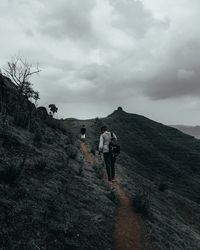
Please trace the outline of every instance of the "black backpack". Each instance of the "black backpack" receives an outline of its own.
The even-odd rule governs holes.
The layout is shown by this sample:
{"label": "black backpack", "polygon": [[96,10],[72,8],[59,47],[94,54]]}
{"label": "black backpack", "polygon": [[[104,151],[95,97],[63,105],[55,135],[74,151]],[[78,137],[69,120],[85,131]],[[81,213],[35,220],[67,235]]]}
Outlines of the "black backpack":
{"label": "black backpack", "polygon": [[120,146],[116,138],[114,137],[112,131],[111,134],[111,140],[109,144],[109,151],[112,155],[117,156],[120,154]]}

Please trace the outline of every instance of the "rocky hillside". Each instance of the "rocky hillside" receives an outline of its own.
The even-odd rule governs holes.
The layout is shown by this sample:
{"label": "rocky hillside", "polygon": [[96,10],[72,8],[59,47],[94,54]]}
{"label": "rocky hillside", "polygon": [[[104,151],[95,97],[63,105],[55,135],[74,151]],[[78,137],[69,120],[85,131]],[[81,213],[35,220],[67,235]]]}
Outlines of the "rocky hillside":
{"label": "rocky hillside", "polygon": [[69,125],[76,135],[79,135],[79,130],[82,124],[85,124],[87,128],[87,138],[91,145],[92,152],[99,137],[100,127],[105,124],[118,135],[122,149],[122,153],[118,159],[117,170],[118,179],[122,184],[133,201],[133,206],[141,215],[145,221],[146,233],[146,243],[145,249],[200,249],[200,228],[199,224],[200,216],[200,202],[198,189],[200,191],[200,170],[199,166],[200,158],[200,142],[192,137],[183,133],[178,130],[153,121],[142,116],[127,113],[120,109],[105,118],[82,121],[75,120],[65,121]]}
{"label": "rocky hillside", "polygon": [[83,123],[87,126],[87,142],[91,152],[95,155],[99,137],[100,127],[105,124],[118,135],[122,150],[116,166],[117,178],[132,201],[133,208],[141,217],[144,222],[146,236],[144,242],[144,249],[200,249],[200,228],[199,224],[200,216],[200,202],[198,190],[200,190],[200,141],[175,129],[153,121],[141,116],[127,113],[120,109],[105,118],[98,118],[84,121],[73,119],[59,121],[49,116],[47,110],[43,107],[38,108],[26,98],[18,93],[15,85],[7,78],[0,74],[0,224],[0,249],[6,250],[15,249],[19,250],[36,249],[52,250],[56,249],[105,250],[113,249],[113,241],[112,237],[118,203],[115,190],[109,188],[106,182],[102,181],[102,166],[98,163],[93,166],[84,159],[80,149],[79,131]]}
{"label": "rocky hillside", "polygon": [[51,250],[60,249],[85,249],[89,250],[102,249],[111,249],[112,245],[112,231],[114,214],[117,206],[113,192],[98,177],[94,167],[88,165],[84,160],[80,150],[80,142],[74,138],[70,131],[63,127],[60,122],[48,116],[46,109],[43,107],[38,108],[24,97],[18,95],[15,85],[7,78],[0,76],[0,189],[0,249],[7,250],[14,249],[18,250],[37,249]]}
{"label": "rocky hillside", "polygon": [[193,126],[177,125],[172,125],[172,127],[176,128],[184,133],[188,134],[195,137],[195,138],[200,139],[200,126]]}

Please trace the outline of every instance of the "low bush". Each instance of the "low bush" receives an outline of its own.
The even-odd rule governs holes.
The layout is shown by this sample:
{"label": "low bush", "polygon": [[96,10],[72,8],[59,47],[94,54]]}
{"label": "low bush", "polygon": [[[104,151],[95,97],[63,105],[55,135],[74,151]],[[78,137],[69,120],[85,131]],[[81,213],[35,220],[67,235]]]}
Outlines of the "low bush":
{"label": "low bush", "polygon": [[104,169],[103,165],[97,164],[99,165],[94,165],[93,168],[95,170],[96,176],[97,178],[102,179],[104,175],[104,170],[102,169]]}
{"label": "low bush", "polygon": [[144,191],[145,190],[138,190],[134,197],[133,202],[133,206],[136,212],[140,214],[145,217],[147,217],[149,215],[150,199],[149,193]]}
{"label": "low bush", "polygon": [[7,131],[4,130],[0,131],[0,136],[3,140],[2,144],[4,148],[5,147],[8,150],[12,149],[13,147],[17,148],[15,147],[19,147],[23,144],[19,141],[19,138],[13,134],[11,133],[13,132]]}
{"label": "low bush", "polygon": [[55,130],[59,130],[60,131],[64,134],[68,134],[66,129],[62,122],[58,120],[51,117],[49,117],[45,122],[48,126]]}
{"label": "low bush", "polygon": [[14,118],[14,122],[13,120],[14,125],[19,126],[26,129],[28,127],[29,121],[29,116],[28,112],[26,112],[21,110],[19,111],[18,111],[13,114]]}
{"label": "low bush", "polygon": [[80,165],[78,172],[78,174],[81,178],[82,177],[84,176],[83,169],[83,165]]}
{"label": "low bush", "polygon": [[35,118],[33,119],[31,119],[29,127],[29,131],[33,133],[34,133],[38,130],[40,126],[39,121],[35,120]]}
{"label": "low bush", "polygon": [[45,159],[41,159],[36,163],[35,162],[34,167],[38,170],[43,171],[47,166],[47,161],[46,163]]}
{"label": "low bush", "polygon": [[96,152],[94,147],[92,147],[90,151],[95,157],[95,152]]}
{"label": "low bush", "polygon": [[78,154],[78,150],[74,145],[70,144],[66,146],[65,149],[68,156],[73,159],[77,159],[76,158]]}
{"label": "low bush", "polygon": [[110,189],[107,194],[107,197],[113,202],[117,205],[119,204],[119,198],[115,190],[114,189]]}
{"label": "low bush", "polygon": [[38,128],[35,132],[33,140],[35,145],[40,145],[42,141],[43,138],[41,130]]}
{"label": "low bush", "polygon": [[25,159],[24,158],[22,162],[17,161],[16,163],[13,159],[13,161],[4,161],[0,170],[0,182],[12,186],[16,184],[20,177],[25,163]]}
{"label": "low bush", "polygon": [[167,188],[168,190],[168,185],[167,184],[162,182],[163,183],[160,183],[158,188],[160,192],[161,191],[162,192],[166,191]]}

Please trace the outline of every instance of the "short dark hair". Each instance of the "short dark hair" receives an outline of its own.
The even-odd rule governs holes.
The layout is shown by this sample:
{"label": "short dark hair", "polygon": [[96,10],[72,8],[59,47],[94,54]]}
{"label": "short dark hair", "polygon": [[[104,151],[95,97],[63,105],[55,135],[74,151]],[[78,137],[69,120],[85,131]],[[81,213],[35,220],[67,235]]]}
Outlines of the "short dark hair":
{"label": "short dark hair", "polygon": [[101,131],[103,131],[107,130],[107,127],[106,126],[102,126],[101,129]]}

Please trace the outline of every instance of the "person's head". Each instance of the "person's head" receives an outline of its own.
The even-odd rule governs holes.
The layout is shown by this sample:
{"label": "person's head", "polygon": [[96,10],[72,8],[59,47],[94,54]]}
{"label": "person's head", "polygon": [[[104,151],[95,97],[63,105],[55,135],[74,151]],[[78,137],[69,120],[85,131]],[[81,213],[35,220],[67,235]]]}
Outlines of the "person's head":
{"label": "person's head", "polygon": [[101,129],[101,133],[103,133],[108,130],[106,126],[102,126]]}
{"label": "person's head", "polygon": [[85,127],[85,125],[82,125],[82,127]]}

